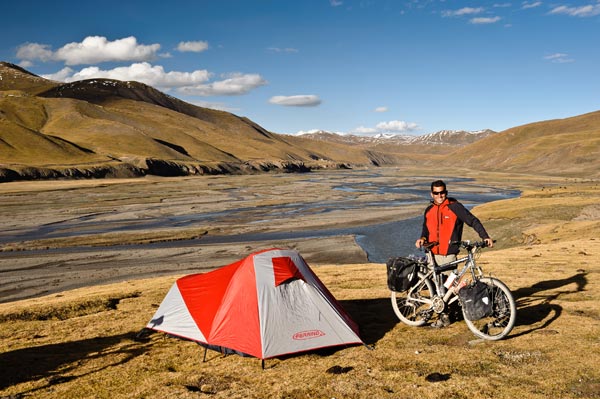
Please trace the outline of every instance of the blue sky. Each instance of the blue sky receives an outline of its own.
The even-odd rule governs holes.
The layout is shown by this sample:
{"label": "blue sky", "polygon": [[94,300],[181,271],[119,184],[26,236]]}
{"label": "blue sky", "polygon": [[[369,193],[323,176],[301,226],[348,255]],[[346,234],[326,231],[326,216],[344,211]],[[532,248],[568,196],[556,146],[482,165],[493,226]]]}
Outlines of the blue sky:
{"label": "blue sky", "polygon": [[488,128],[499,131],[526,123],[578,115],[600,109],[600,0],[575,1],[563,0],[544,1],[338,0],[275,1],[259,0],[171,1],[44,1],[30,0],[4,3],[0,31],[0,60],[21,65],[33,73],[57,80],[68,81],[99,77],[141,81],[188,102],[246,116],[276,134],[318,130],[367,135],[394,133],[419,135],[446,129],[478,130]]}

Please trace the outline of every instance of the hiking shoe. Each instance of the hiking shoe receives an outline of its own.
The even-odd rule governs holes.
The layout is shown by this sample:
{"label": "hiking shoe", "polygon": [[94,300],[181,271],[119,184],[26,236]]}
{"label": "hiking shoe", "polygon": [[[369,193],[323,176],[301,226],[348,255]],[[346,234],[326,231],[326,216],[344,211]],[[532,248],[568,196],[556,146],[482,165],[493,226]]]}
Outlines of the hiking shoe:
{"label": "hiking shoe", "polygon": [[436,328],[443,328],[448,326],[451,324],[449,316],[446,314],[441,314],[437,320],[431,325],[431,327]]}

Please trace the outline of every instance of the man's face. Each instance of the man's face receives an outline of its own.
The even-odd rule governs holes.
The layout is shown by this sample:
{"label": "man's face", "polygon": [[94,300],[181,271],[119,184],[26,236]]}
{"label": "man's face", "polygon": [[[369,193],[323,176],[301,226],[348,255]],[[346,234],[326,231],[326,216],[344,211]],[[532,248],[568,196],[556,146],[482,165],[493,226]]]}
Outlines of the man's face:
{"label": "man's face", "polygon": [[443,186],[441,187],[434,186],[432,191],[431,192],[431,196],[435,204],[439,205],[446,199],[447,193],[446,189]]}

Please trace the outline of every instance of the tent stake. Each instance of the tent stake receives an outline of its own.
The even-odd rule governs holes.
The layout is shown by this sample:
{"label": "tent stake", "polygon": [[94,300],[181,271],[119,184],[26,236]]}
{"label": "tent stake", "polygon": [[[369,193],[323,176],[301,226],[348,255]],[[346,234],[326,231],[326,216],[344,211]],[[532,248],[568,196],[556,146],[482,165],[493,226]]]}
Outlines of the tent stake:
{"label": "tent stake", "polygon": [[264,371],[265,367],[265,363],[264,359],[261,359],[262,368]]}
{"label": "tent stake", "polygon": [[208,348],[206,346],[205,348],[203,360],[203,362],[206,362],[206,357]]}

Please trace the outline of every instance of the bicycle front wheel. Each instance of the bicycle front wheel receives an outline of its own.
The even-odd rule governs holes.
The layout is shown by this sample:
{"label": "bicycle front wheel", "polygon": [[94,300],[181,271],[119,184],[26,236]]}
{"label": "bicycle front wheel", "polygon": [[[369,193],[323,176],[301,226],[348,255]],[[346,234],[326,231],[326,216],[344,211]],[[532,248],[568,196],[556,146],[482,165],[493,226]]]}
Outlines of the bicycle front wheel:
{"label": "bicycle front wheel", "polygon": [[415,287],[406,292],[400,292],[392,291],[391,296],[392,306],[397,317],[404,323],[411,326],[422,326],[427,322],[433,313],[432,304],[432,299],[434,291],[433,283],[428,279],[422,279],[423,274],[419,272],[419,281]]}
{"label": "bicycle front wheel", "polygon": [[492,305],[492,312],[490,316],[477,320],[470,321],[465,316],[465,321],[469,329],[478,337],[487,340],[499,340],[508,335],[514,326],[516,319],[516,304],[511,292],[507,286],[502,282],[494,278],[482,277],[480,280],[488,285],[491,293]]}

